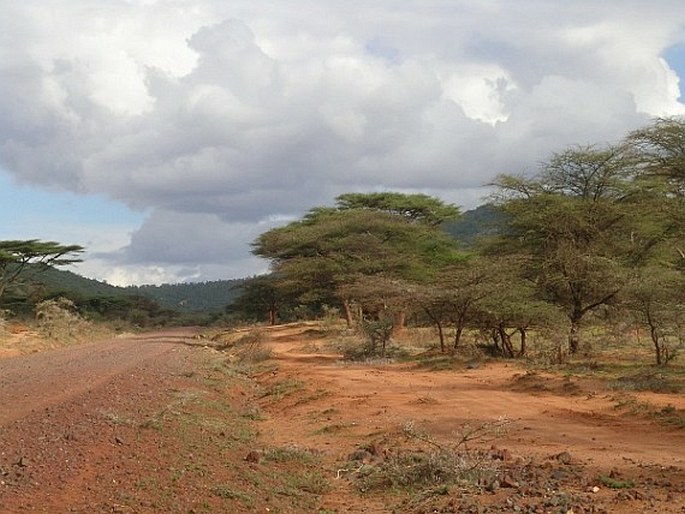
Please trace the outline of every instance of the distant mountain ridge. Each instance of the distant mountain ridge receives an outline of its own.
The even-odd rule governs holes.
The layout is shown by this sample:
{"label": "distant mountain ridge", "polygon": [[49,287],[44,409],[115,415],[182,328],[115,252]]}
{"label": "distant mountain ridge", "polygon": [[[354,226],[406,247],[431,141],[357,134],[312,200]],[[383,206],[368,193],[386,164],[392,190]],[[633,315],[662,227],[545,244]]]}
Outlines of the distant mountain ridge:
{"label": "distant mountain ridge", "polygon": [[501,225],[505,219],[505,215],[494,206],[489,204],[484,204],[474,209],[464,212],[458,220],[446,223],[443,228],[448,233],[456,239],[464,246],[471,246],[476,242],[478,238],[497,234],[500,229]]}
{"label": "distant mountain ridge", "polygon": [[133,286],[122,288],[129,294],[136,294],[152,298],[162,306],[183,311],[202,312],[223,310],[239,296],[241,285],[248,279],[233,279],[231,280],[223,280],[191,283]]}
{"label": "distant mountain ridge", "polygon": [[83,277],[70,271],[55,269],[50,269],[38,275],[38,280],[49,294],[65,293],[85,298],[108,296],[112,297],[129,296],[142,296],[152,299],[162,307],[179,311],[196,312],[222,311],[229,304],[240,294],[240,287],[246,279],[221,280],[196,283],[188,283],[119,287],[96,280]]}

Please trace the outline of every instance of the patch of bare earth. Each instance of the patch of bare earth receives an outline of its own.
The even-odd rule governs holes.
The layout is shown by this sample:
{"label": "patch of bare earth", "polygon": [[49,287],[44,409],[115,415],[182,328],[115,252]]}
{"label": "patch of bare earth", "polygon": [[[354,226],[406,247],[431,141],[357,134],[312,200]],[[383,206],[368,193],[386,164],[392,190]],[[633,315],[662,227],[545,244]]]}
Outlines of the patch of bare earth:
{"label": "patch of bare earth", "polygon": [[[349,364],[332,352],[314,325],[265,328],[259,336],[274,352],[272,360],[243,367],[225,354],[204,346],[188,330],[170,331],[0,359],[0,512],[162,513],[241,512],[385,513],[398,512],[685,513],[685,430],[617,407],[616,394],[599,388],[596,383],[528,373],[507,363],[494,362],[471,368],[430,371],[408,364]],[[685,402],[678,394],[636,394],[637,400],[679,412]],[[457,467],[461,474],[448,476]]]}
{"label": "patch of bare earth", "polygon": [[[539,374],[528,374],[513,365],[494,361],[472,369],[431,372],[408,364],[374,365],[343,363],[325,351],[325,344],[309,329],[278,327],[268,333],[279,362],[279,372],[256,377],[263,388],[296,380],[303,386],[283,400],[264,406],[269,418],[260,423],[263,439],[279,445],[292,444],[315,448],[324,451],[335,488],[323,500],[324,507],[335,512],[570,512],[670,513],[685,512],[685,429],[666,425],[650,417],[629,414],[617,408],[616,393],[596,389],[598,384]],[[391,484],[384,489],[370,488],[364,493],[364,476],[388,468],[388,464],[420,467],[435,446],[445,449],[455,448],[464,435],[483,427],[483,437],[472,440],[469,450],[482,460],[474,463],[481,475],[471,473],[472,481],[447,487],[403,487]],[[639,398],[683,413],[685,401],[681,395],[642,394]],[[505,433],[488,433],[487,428],[501,420],[510,420]],[[397,459],[401,453],[415,459]],[[418,438],[410,436],[412,431],[422,435]]]}

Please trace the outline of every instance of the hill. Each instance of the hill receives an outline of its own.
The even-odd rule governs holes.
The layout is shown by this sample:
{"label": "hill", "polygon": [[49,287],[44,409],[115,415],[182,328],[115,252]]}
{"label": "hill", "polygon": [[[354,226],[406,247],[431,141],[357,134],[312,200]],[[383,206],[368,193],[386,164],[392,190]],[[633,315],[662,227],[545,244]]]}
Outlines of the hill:
{"label": "hill", "polygon": [[47,293],[54,295],[61,292],[72,292],[85,298],[101,296],[126,296],[126,289],[118,287],[96,280],[83,277],[70,271],[50,268],[35,275],[35,281],[43,285]]}
{"label": "hill", "polygon": [[70,271],[55,269],[50,269],[39,274],[36,278],[48,294],[53,295],[63,293],[69,296],[74,296],[82,298],[142,296],[153,300],[162,307],[184,312],[200,312],[221,311],[238,296],[244,279],[226,280],[198,283],[190,283],[120,287],[115,286],[96,280],[83,277]]}
{"label": "hill", "polygon": [[505,218],[503,214],[495,207],[488,204],[479,206],[475,209],[464,212],[457,221],[446,223],[443,228],[448,233],[454,237],[466,247],[471,246],[477,242],[478,238],[496,234]]}
{"label": "hill", "polygon": [[231,280],[224,280],[194,283],[165,284],[157,286],[149,285],[128,287],[123,289],[130,294],[141,295],[154,299],[162,306],[182,311],[203,312],[224,310],[226,306],[234,301],[240,293],[240,288],[246,279],[235,279]]}

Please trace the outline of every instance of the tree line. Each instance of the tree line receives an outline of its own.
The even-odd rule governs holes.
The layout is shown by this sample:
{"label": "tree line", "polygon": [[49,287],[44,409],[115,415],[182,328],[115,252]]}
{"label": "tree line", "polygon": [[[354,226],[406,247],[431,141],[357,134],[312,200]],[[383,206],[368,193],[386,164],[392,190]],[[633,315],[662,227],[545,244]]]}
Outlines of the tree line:
{"label": "tree line", "polygon": [[685,314],[685,240],[685,120],[665,117],[627,135],[619,143],[570,147],[552,155],[531,174],[502,174],[494,180],[488,203],[499,212],[497,228],[468,248],[444,231],[444,225],[459,218],[459,208],[428,195],[387,192],[341,194],[333,207],[314,207],[302,219],[263,233],[253,243],[253,253],[270,260],[272,273],[246,281],[241,298],[231,308],[245,318],[279,320],[321,315],[324,309],[338,308],[350,326],[365,322],[381,323],[397,332],[409,318],[412,323],[435,326],[442,352],[460,347],[466,330],[478,330],[503,356],[525,356],[530,330],[566,331],[566,342],[558,347],[559,359],[584,349],[583,328],[590,320],[613,330],[619,321],[648,333],[657,365],[667,364],[682,345]]}
{"label": "tree line", "polygon": [[240,280],[214,282],[199,284],[181,284],[122,288],[85,278],[65,270],[58,269],[81,261],[82,246],[33,239],[29,240],[0,240],[0,320],[4,317],[32,318],[41,316],[41,305],[61,306],[74,315],[83,316],[86,320],[113,322],[117,325],[144,327],[191,324],[207,324],[221,320],[226,303],[237,295],[236,288],[240,287]]}

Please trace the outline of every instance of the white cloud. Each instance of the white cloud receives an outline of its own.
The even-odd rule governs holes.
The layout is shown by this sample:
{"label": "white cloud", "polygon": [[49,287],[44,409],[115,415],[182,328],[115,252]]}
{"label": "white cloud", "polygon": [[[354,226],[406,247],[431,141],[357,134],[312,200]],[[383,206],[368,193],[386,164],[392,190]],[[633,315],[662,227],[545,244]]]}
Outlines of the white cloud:
{"label": "white cloud", "polygon": [[98,193],[153,213],[119,251],[99,256],[100,275],[109,262],[111,281],[169,280],[244,273],[257,267],[246,244],[279,215],[288,219],[343,192],[388,189],[431,191],[472,206],[477,188],[498,173],[533,167],[550,152],[571,144],[615,140],[652,116],[681,113],[679,78],[660,54],[682,38],[685,15],[679,2],[556,2],[519,1],[457,2],[442,0],[377,0],[359,5],[321,0],[272,0],[268,2],[201,0],[57,0],[41,3],[0,1],[0,163],[25,182],[84,193]]}

